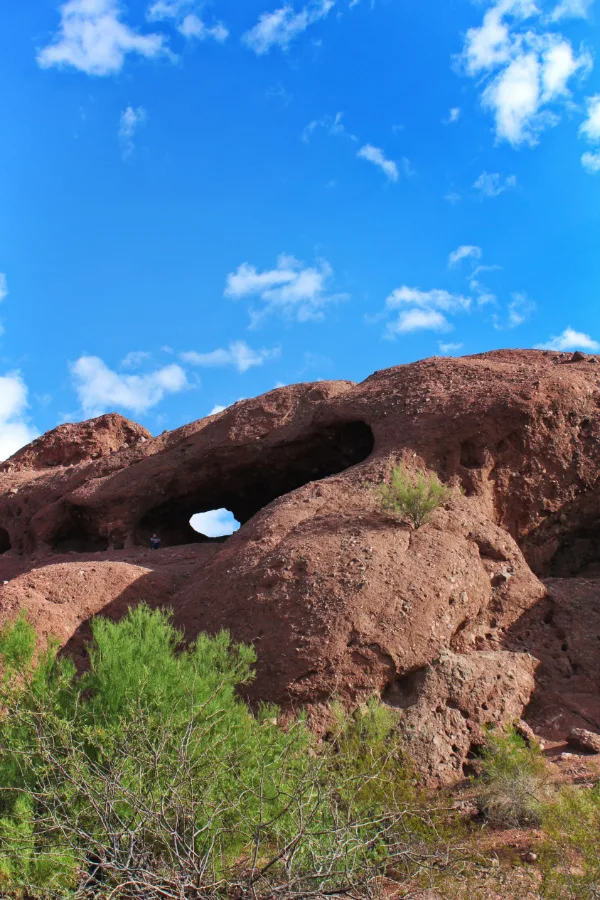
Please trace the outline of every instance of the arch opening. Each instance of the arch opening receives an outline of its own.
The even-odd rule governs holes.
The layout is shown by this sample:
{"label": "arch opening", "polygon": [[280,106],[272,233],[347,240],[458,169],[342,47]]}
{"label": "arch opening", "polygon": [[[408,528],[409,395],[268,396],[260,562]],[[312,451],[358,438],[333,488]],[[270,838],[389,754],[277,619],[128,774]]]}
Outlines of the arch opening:
{"label": "arch opening", "polygon": [[11,543],[10,536],[7,530],[0,527],[0,555],[8,552],[11,548]]}
{"label": "arch opening", "polygon": [[235,518],[231,511],[223,508],[220,509],[207,511],[202,513],[198,513],[192,516],[189,523],[193,530],[203,537],[211,540],[220,541],[225,540],[240,528],[240,524]]}
{"label": "arch opening", "polygon": [[198,514],[211,514],[226,509],[241,526],[274,500],[307,484],[342,472],[366,460],[373,452],[375,441],[371,428],[363,422],[351,422],[326,427],[298,440],[273,446],[259,440],[243,447],[223,448],[210,458],[198,461],[198,470],[174,480],[170,489],[171,496],[162,503],[147,511],[138,523],[133,536],[136,545],[145,546],[153,533],[159,534],[163,547],[228,539],[226,534],[215,537],[195,529],[189,521]]}

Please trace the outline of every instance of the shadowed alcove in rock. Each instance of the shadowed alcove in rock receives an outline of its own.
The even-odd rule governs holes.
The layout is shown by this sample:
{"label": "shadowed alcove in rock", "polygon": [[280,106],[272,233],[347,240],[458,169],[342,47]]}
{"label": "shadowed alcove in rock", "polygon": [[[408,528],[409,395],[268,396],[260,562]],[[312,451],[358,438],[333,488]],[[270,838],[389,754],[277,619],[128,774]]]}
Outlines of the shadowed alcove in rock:
{"label": "shadowed alcove in rock", "polygon": [[11,549],[11,543],[10,536],[7,530],[1,527],[0,528],[0,555],[7,552]]}
{"label": "shadowed alcove in rock", "polygon": [[199,514],[229,512],[238,523],[243,524],[274,500],[309,483],[340,473],[368,458],[374,450],[374,438],[371,428],[363,422],[351,422],[323,428],[298,440],[270,446],[259,442],[254,446],[221,450],[208,460],[198,461],[198,472],[186,472],[186,476],[173,483],[170,497],[146,512],[135,529],[134,538],[136,544],[146,545],[153,533],[159,534],[163,547],[226,539],[226,533],[214,536],[197,532],[189,521]]}

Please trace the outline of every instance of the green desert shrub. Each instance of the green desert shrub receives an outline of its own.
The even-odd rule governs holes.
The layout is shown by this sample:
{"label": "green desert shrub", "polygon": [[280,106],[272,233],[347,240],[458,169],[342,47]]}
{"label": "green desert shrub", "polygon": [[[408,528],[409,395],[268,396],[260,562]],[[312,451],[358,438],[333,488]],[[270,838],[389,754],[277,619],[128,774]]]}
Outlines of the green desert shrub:
{"label": "green desert shrub", "polygon": [[537,826],[541,824],[545,804],[551,799],[552,792],[545,760],[537,747],[529,746],[513,728],[489,730],[487,740],[477,764],[476,799],[480,811],[490,824],[506,827]]}
{"label": "green desert shrub", "polygon": [[379,499],[384,509],[401,518],[408,518],[417,530],[426,523],[434,511],[451,497],[453,491],[443,484],[435,473],[418,473],[414,476],[408,475],[401,466],[396,466],[391,471],[388,482],[382,485],[379,490]]}
{"label": "green desert shrub", "polygon": [[233,643],[224,631],[213,638],[203,635],[186,647],[167,613],[139,606],[118,623],[95,619],[88,672],[78,677],[71,661],[60,656],[55,645],[36,657],[33,631],[23,616],[3,630],[0,644],[0,895],[55,898],[94,896],[209,898],[247,891],[259,898],[285,889],[302,896],[366,883],[391,862],[408,877],[421,856],[433,861],[440,838],[434,814],[423,807],[405,767],[390,715],[375,703],[362,714],[349,717],[338,711],[331,741],[319,745],[301,717],[286,728],[278,727],[278,709],[264,705],[253,714],[237,693],[252,678],[253,649]]}

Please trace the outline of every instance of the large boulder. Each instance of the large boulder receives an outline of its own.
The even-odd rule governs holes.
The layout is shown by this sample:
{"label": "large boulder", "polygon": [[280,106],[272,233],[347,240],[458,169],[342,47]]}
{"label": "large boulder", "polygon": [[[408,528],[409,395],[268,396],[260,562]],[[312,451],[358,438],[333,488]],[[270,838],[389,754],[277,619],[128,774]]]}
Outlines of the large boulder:
{"label": "large boulder", "polygon": [[[593,358],[532,351],[502,351],[457,360],[436,358],[375,373],[363,383],[333,382],[287,386],[156,438],[115,415],[53,431],[13,457],[0,471],[0,581],[24,578],[44,567],[45,577],[73,585],[67,604],[74,614],[59,621],[47,596],[37,618],[67,642],[80,640],[90,615],[103,611],[115,616],[145,595],[115,578],[106,594],[52,567],[57,564],[78,571],[83,563],[131,565],[159,573],[165,554],[176,554],[164,587],[150,591],[150,602],[168,604],[187,636],[228,627],[235,639],[254,643],[259,661],[249,698],[273,700],[290,709],[306,704],[317,721],[324,704],[337,697],[351,707],[374,695],[387,695],[400,680],[449,654],[458,654],[478,671],[486,651],[497,653],[498,665],[529,670],[530,630],[521,627],[525,621],[537,621],[548,600],[541,578],[551,574],[571,577],[600,561],[600,541],[595,539],[600,513],[597,448],[600,441],[599,374]],[[394,463],[411,473],[433,471],[452,488],[450,497],[419,531],[382,510],[377,491]],[[226,541],[217,544],[190,528],[191,515],[224,507],[232,511],[243,527]],[[496,719],[519,718],[529,693],[505,677],[497,683]],[[32,595],[7,585],[0,594],[0,617],[18,602],[35,605]],[[458,772],[469,746],[463,733],[454,763],[439,763],[445,772]],[[152,531],[160,532],[165,550],[152,557],[143,550]],[[449,747],[445,719],[427,720]],[[542,686],[537,683],[532,706],[539,709]],[[153,585],[142,574],[134,584]],[[508,650],[523,653],[520,663]]]}

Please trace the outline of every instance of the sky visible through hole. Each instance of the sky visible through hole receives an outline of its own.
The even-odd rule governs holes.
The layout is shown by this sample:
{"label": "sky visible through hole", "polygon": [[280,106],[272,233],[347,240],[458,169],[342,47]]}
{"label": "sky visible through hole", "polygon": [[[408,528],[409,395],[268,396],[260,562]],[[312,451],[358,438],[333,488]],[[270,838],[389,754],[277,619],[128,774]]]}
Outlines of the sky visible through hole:
{"label": "sky visible through hole", "polygon": [[2,140],[0,144],[0,460],[55,425],[116,411],[160,434],[282,385],[324,379],[363,380],[374,371],[429,356],[471,354],[507,346],[600,353],[597,249],[600,239],[600,0],[222,0],[32,0],[1,4],[0,54]]}
{"label": "sky visible through hole", "polygon": [[231,535],[240,528],[240,524],[229,510],[224,508],[194,515],[190,520],[190,524],[195,531],[211,538]]}

